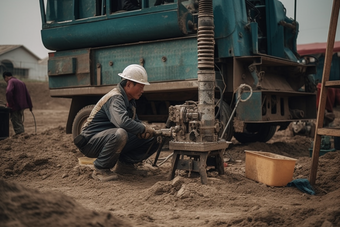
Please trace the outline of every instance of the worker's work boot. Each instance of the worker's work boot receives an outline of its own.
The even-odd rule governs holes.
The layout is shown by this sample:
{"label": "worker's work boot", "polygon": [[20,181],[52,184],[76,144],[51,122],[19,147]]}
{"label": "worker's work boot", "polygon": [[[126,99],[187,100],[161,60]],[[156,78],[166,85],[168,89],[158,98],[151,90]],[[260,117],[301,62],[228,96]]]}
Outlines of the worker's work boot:
{"label": "worker's work boot", "polygon": [[135,164],[124,163],[120,161],[118,161],[116,165],[115,172],[122,175],[129,174],[138,175],[146,177],[148,175],[148,171],[143,169],[138,169],[135,165]]}
{"label": "worker's work boot", "polygon": [[95,169],[92,174],[92,178],[105,182],[108,181],[117,180],[118,178],[117,174],[109,169]]}

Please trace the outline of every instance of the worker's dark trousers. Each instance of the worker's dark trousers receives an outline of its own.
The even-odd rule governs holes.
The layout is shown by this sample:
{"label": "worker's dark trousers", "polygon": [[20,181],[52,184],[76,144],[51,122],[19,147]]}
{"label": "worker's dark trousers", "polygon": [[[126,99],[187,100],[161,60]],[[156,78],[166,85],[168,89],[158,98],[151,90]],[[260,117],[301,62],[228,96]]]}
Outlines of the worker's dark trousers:
{"label": "worker's dark trousers", "polygon": [[[90,139],[86,145],[81,149],[81,152],[88,157],[93,158],[97,158],[94,163],[95,168],[100,169],[109,169],[113,168],[119,158],[119,160],[125,163],[136,163],[148,158],[157,150],[158,145],[157,143],[153,143],[154,139],[144,140],[140,139],[136,136],[132,134],[128,133],[122,128],[113,128],[98,133]],[[148,148],[153,144],[153,146],[150,149]]]}
{"label": "worker's dark trousers", "polygon": [[11,123],[12,121],[13,128],[15,132],[15,134],[20,134],[24,132],[23,116],[24,112],[23,110],[19,110],[17,111],[12,111],[10,115]]}
{"label": "worker's dark trousers", "polygon": [[157,143],[157,141],[156,137],[149,139],[145,140],[143,139],[139,139],[136,135],[129,133],[128,134],[128,140],[120,155],[119,160],[120,161],[127,164],[132,164],[140,162],[147,159],[148,158],[156,152],[160,144]]}

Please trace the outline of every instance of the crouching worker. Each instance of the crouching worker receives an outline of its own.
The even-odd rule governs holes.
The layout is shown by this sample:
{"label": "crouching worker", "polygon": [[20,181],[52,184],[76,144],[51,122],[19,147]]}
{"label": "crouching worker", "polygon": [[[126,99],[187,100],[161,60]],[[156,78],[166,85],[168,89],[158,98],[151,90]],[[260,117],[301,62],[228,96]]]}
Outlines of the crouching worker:
{"label": "crouching worker", "polygon": [[[136,101],[141,97],[145,85],[149,85],[146,71],[141,65],[133,64],[126,67],[123,72],[118,74],[123,79],[117,86],[101,98],[95,106],[83,127],[81,133],[74,140],[75,144],[86,157],[95,158],[94,165],[95,169],[92,174],[92,178],[104,181],[114,180],[118,178],[117,174],[138,174],[143,171],[135,169],[135,164],[146,159],[156,152],[158,145],[153,138],[155,130],[142,124],[136,114]],[[110,171],[116,164],[116,172]]]}

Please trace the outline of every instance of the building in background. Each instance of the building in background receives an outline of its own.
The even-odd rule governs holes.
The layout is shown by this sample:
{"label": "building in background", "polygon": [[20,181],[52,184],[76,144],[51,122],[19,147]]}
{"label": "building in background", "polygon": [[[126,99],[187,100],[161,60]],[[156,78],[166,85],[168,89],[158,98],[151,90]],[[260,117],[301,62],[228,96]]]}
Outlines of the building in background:
{"label": "building in background", "polygon": [[48,79],[47,70],[47,66],[48,58],[42,60],[24,46],[22,45],[0,45],[0,70],[1,76],[4,71],[8,71],[12,72],[13,76],[22,79],[26,79],[42,81],[47,81]]}

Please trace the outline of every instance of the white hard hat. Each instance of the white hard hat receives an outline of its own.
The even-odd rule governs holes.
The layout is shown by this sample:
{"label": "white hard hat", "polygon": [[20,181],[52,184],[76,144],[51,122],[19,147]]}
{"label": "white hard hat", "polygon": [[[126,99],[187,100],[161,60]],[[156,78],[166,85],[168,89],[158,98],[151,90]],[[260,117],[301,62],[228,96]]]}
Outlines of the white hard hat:
{"label": "white hard hat", "polygon": [[150,85],[149,81],[148,83],[148,78],[146,70],[141,65],[135,64],[131,64],[124,69],[123,72],[118,74],[121,77],[125,79],[129,80],[142,84],[146,85]]}

